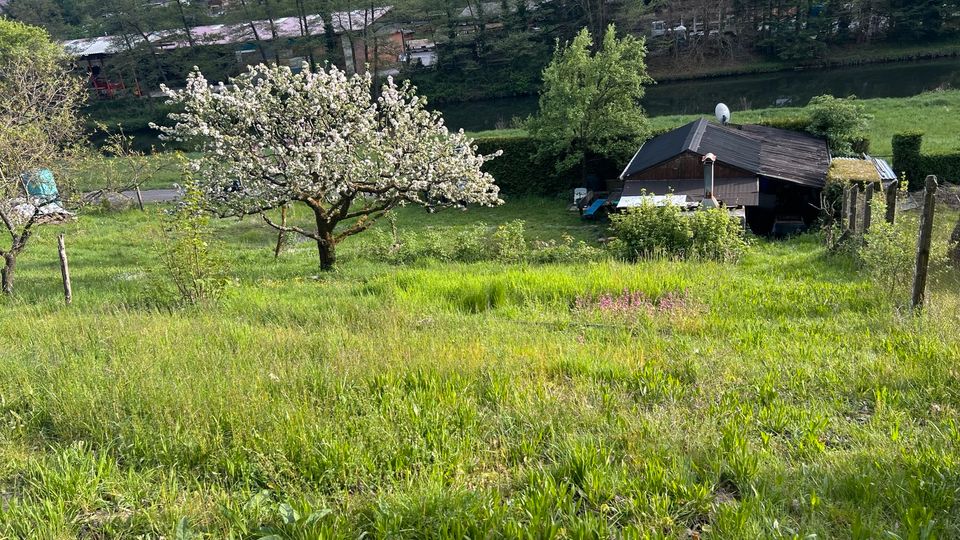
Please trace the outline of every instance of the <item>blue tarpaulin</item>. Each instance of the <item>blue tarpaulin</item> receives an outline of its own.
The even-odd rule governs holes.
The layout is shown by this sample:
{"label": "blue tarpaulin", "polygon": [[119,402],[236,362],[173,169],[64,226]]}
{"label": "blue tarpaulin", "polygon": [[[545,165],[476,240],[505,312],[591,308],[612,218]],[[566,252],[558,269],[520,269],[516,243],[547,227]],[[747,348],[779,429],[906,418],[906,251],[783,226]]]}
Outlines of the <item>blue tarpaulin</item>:
{"label": "blue tarpaulin", "polygon": [[606,199],[600,199],[595,200],[583,213],[584,217],[596,215],[594,214],[606,203]]}
{"label": "blue tarpaulin", "polygon": [[52,172],[48,169],[40,169],[29,173],[22,174],[22,178],[26,188],[28,196],[50,202],[58,201],[59,197],[58,189]]}

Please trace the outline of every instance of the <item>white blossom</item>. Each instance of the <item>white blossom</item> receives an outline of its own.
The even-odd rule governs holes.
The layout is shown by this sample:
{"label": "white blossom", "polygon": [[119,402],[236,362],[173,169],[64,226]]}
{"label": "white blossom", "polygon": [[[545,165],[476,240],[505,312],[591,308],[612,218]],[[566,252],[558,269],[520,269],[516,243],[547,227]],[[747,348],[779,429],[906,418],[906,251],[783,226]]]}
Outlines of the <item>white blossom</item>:
{"label": "white blossom", "polygon": [[[194,162],[198,182],[211,206],[222,215],[258,214],[296,200],[307,204],[317,216],[316,230],[280,226],[263,216],[270,225],[313,238],[329,250],[343,237],[362,231],[390,209],[408,202],[431,206],[475,204],[490,205],[501,204],[493,178],[480,170],[484,162],[496,156],[478,155],[472,141],[461,131],[449,132],[440,115],[425,108],[425,102],[407,82],[399,86],[390,78],[374,99],[370,74],[348,76],[338,69],[311,71],[306,67],[296,75],[289,67],[258,65],[225,85],[211,87],[198,70],[189,75],[185,89],[178,91],[163,88],[171,103],[182,107],[184,112],[170,115],[174,126],[158,127],[168,139],[199,142],[203,152]],[[354,219],[346,228],[336,231],[338,222]]]}

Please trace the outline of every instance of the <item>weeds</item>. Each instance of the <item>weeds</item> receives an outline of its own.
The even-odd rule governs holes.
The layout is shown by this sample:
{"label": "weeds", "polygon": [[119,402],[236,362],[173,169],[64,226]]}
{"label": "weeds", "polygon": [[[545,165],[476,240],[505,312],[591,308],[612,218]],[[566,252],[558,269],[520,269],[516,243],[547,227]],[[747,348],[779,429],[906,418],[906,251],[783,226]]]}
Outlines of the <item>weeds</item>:
{"label": "weeds", "polygon": [[525,221],[514,220],[495,227],[480,223],[454,228],[425,228],[419,231],[407,231],[402,234],[397,231],[396,222],[392,219],[390,232],[379,230],[374,231],[371,240],[365,245],[364,255],[372,260],[396,264],[413,264],[427,262],[453,262],[468,263],[484,261],[495,261],[508,264],[527,263],[547,264],[596,261],[606,258],[606,253],[601,249],[576,240],[571,235],[562,235],[560,239],[540,240],[528,242]]}
{"label": "weeds", "polygon": [[[85,216],[68,226],[76,301],[63,309],[53,235],[41,235],[22,263],[20,298],[0,308],[0,538],[387,538],[708,537],[741,539],[779,537],[960,537],[960,468],[957,289],[933,282],[930,308],[921,316],[904,316],[850,260],[828,256],[814,237],[758,243],[735,265],[655,259],[632,264],[610,260],[539,265],[480,260],[399,267],[370,259],[366,237],[346,242],[341,254],[352,263],[318,279],[302,279],[315,265],[312,249],[294,244],[280,259],[270,258],[277,237],[253,222],[214,222],[231,276],[239,281],[234,292],[190,310],[159,310],[128,301],[144,288],[143,269],[157,264],[157,253],[136,249],[156,223],[149,212]],[[522,204],[526,245],[592,236],[529,201]],[[436,214],[437,231],[469,230],[479,219],[498,225],[515,220],[503,207],[477,214]],[[424,214],[405,210],[396,217],[400,238],[425,231]],[[618,324],[615,305],[642,315],[644,324]],[[486,244],[496,227],[475,236]]]}

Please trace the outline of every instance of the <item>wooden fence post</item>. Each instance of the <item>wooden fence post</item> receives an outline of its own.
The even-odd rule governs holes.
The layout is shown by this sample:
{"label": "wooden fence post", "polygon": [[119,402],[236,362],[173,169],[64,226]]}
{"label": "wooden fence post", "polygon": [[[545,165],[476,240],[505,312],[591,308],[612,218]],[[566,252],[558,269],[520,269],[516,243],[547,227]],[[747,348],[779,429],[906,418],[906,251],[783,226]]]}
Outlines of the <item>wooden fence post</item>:
{"label": "wooden fence post", "polygon": [[872,201],[874,196],[875,186],[872,182],[867,185],[865,192],[864,203],[863,221],[862,232],[865,234],[869,232],[872,220]]}
{"label": "wooden fence post", "polygon": [[938,187],[936,176],[930,175],[926,179],[923,205],[913,285],[912,306],[915,310],[923,306],[928,272],[935,206],[935,195]]}
{"label": "wooden fence post", "polygon": [[886,189],[886,198],[885,221],[891,225],[895,223],[897,195],[899,188],[899,181],[896,180],[891,182],[889,186]]}
{"label": "wooden fence post", "polygon": [[139,208],[141,212],[145,212],[144,202],[140,186],[138,183],[135,187],[135,193],[137,200]]}
{"label": "wooden fence post", "polygon": [[58,251],[63,282],[66,306],[72,304],[72,290],[69,267],[65,245],[64,234],[60,233],[58,236]]}
{"label": "wooden fence post", "polygon": [[848,185],[843,188],[842,205],[842,211],[840,217],[840,222],[841,230],[843,230],[848,222],[849,207],[851,186]]}
{"label": "wooden fence post", "polygon": [[850,193],[850,198],[848,210],[848,229],[853,233],[857,233],[857,211],[858,201],[859,185],[852,185]]}

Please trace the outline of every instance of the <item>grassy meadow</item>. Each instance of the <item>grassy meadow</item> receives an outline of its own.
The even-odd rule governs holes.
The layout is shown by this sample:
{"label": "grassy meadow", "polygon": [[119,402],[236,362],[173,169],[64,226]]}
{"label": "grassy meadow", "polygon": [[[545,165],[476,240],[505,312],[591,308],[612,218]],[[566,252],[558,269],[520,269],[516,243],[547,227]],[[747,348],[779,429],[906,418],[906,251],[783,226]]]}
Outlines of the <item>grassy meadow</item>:
{"label": "grassy meadow", "polygon": [[[892,156],[891,139],[894,134],[906,131],[919,130],[925,133],[923,151],[928,153],[960,151],[957,135],[960,131],[960,90],[947,89],[904,98],[878,98],[860,100],[867,112],[873,116],[867,135],[871,141],[871,151],[873,155],[888,157]],[[734,121],[738,123],[751,123],[767,118],[794,117],[802,114],[802,108],[786,107],[738,111],[735,103],[729,103],[734,109]],[[654,117],[650,119],[652,127],[659,130],[677,127],[703,116],[712,116],[706,110],[704,115],[675,115]],[[504,130],[479,132],[475,136],[509,136],[522,134],[523,130]]]}
{"label": "grassy meadow", "polygon": [[[892,156],[891,140],[894,134],[908,131],[919,130],[925,133],[923,151],[927,153],[960,151],[956,134],[960,131],[960,117],[956,114],[960,109],[960,90],[942,90],[905,98],[878,98],[861,100],[867,113],[873,115],[867,135],[871,142],[871,154],[886,157]],[[802,114],[802,108],[786,107],[733,112],[735,123],[750,123],[766,118],[788,117]],[[683,124],[698,117],[694,116],[664,116],[651,119],[653,127],[670,127]]]}
{"label": "grassy meadow", "polygon": [[[919,130],[925,132],[923,151],[928,153],[960,151],[956,135],[960,130],[960,90],[943,90],[905,98],[882,98],[862,100],[867,112],[873,116],[868,134],[871,141],[871,154],[888,158],[892,156],[891,141],[893,135],[904,131]],[[179,181],[179,173],[172,153],[159,153],[154,156],[151,166],[155,171],[143,185],[143,189],[158,189],[169,188]],[[794,117],[802,114],[802,108],[792,107],[734,111],[736,123],[751,123],[767,118]],[[101,178],[104,170],[110,166],[99,160],[94,160],[77,172],[77,184],[81,190],[88,191],[103,187]],[[700,117],[699,115],[675,115],[650,118],[653,129],[664,130],[680,126]],[[505,129],[473,133],[474,138],[522,136],[526,132],[521,129]],[[114,182],[123,184],[124,164],[110,170],[119,176]],[[107,164],[113,163],[109,158]]]}
{"label": "grassy meadow", "polygon": [[[356,236],[342,246],[338,271],[320,274],[313,244],[297,242],[274,260],[274,235],[255,219],[217,221],[232,286],[216,303],[186,308],[157,300],[156,211],[91,214],[41,231],[19,265],[16,297],[0,303],[0,538],[611,538],[767,537],[948,538],[960,536],[960,337],[960,285],[946,275],[934,282],[929,310],[913,316],[861,275],[848,257],[827,255],[814,235],[778,242],[759,240],[737,265],[657,260],[632,265],[609,261],[544,265],[421,261],[411,266],[390,266],[369,257],[369,237]],[[520,199],[495,209],[427,213],[410,207],[399,212],[397,228],[451,231],[482,221],[490,225],[525,218],[530,239],[568,235],[591,241],[606,233],[600,225],[584,224],[555,199]],[[626,289],[653,299],[682,299],[632,316],[574,307],[579,300]],[[74,283],[75,305],[62,306],[55,235],[66,232]],[[941,245],[957,213],[943,212],[936,231]]]}

